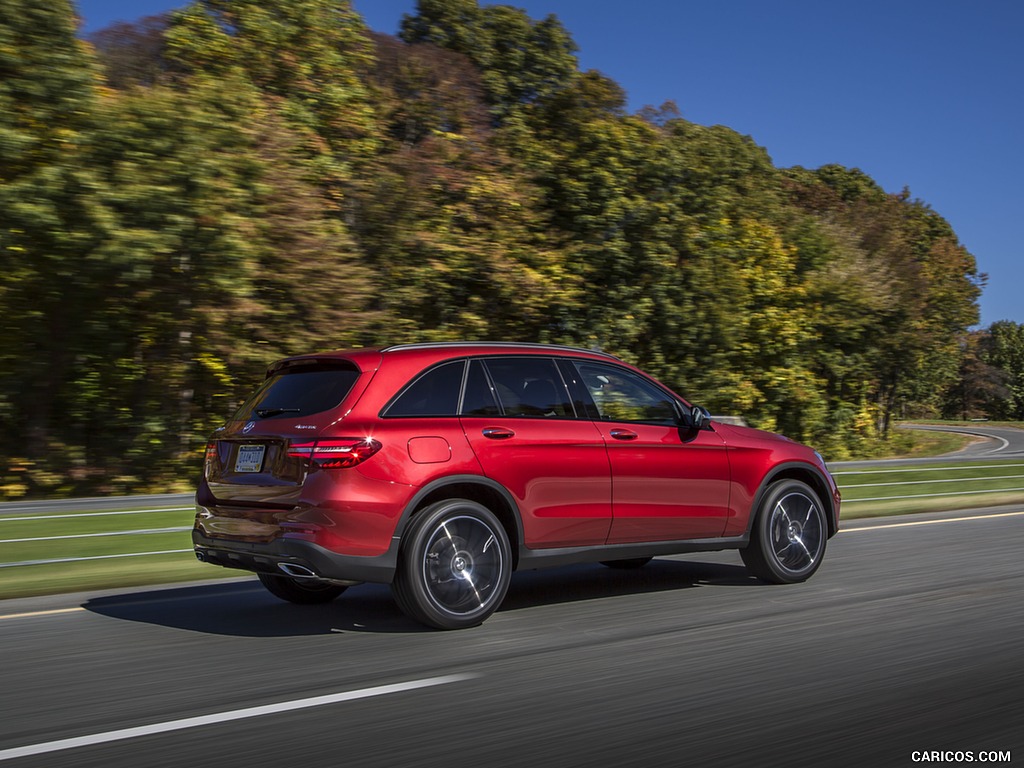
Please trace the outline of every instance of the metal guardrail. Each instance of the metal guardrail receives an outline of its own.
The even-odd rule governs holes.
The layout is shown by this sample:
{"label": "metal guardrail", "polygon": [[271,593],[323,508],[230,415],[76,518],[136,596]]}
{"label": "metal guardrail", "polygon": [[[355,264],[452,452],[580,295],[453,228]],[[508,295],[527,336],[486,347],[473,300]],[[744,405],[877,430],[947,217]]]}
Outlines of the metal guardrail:
{"label": "metal guardrail", "polygon": [[187,553],[193,553],[193,549],[176,549],[174,550],[166,550],[146,552],[125,553],[69,558],[59,558],[43,559],[4,563],[0,563],[0,569],[5,568],[38,565],[44,565],[114,559],[157,555]]}
{"label": "metal guardrail", "polygon": [[885,495],[862,498],[847,498],[847,492],[857,489],[872,488],[905,488],[909,486],[924,485],[970,483],[985,483],[1009,480],[1019,480],[1024,482],[1024,471],[1013,474],[1004,474],[979,477],[960,477],[867,483],[845,484],[839,479],[846,476],[863,475],[898,475],[902,473],[941,472],[945,474],[993,469],[1005,470],[1013,468],[1024,468],[1024,463],[1000,462],[996,464],[910,468],[888,468],[851,470],[832,472],[844,496],[843,505],[871,502],[896,501],[907,499],[920,499],[991,494],[996,493],[1024,493],[1024,486],[956,490],[915,494],[898,493],[894,495]]}
{"label": "metal guardrail", "polygon": [[65,499],[0,502],[0,516],[15,514],[31,514],[35,512],[51,510],[57,511],[64,510],[79,512],[93,510],[107,511],[117,509],[131,509],[141,505],[178,506],[194,508],[194,493],[183,493],[179,494],[152,494],[115,497],[89,497]]}
{"label": "metal guardrail", "polygon": [[[995,463],[954,466],[922,467],[873,467],[842,469],[833,472],[844,496],[843,506],[873,502],[878,503],[995,494],[1020,493],[1024,501],[1024,462],[1000,462]],[[120,503],[131,500],[90,499],[64,502],[33,502],[22,505],[5,505],[7,514],[0,513],[0,536],[3,530],[2,523],[32,520],[58,520],[120,516],[128,523],[132,515],[189,511],[192,506],[91,511],[101,504]],[[20,542],[80,539],[113,536],[145,535],[184,532],[190,530],[190,526],[141,528],[78,534],[28,537],[20,539],[0,537],[0,544],[15,544]],[[0,562],[0,569],[15,567],[158,555],[192,553],[190,548],[74,557],[58,557],[7,562]],[[192,500],[186,495],[134,497],[134,502],[179,503]],[[900,493],[918,486],[935,486],[939,484],[952,490],[921,493]],[[930,479],[899,480],[908,473],[933,473],[940,472],[947,476]],[[1001,470],[999,474],[982,477],[951,477],[947,475],[984,471]],[[857,476],[879,476],[879,482],[844,483],[842,479]],[[880,489],[878,494],[860,498],[850,498],[855,492],[863,489]],[[966,483],[984,483],[987,487],[955,488]],[[57,514],[30,514],[52,508]],[[1014,480],[1020,481],[1007,488],[1003,483]]]}
{"label": "metal guardrail", "polygon": [[[44,520],[48,521],[90,518],[130,516],[124,520],[128,523],[133,515],[147,515],[184,512],[194,510],[192,506],[122,509],[103,511],[71,512],[46,515],[0,515],[0,536],[4,530],[3,523],[9,523]],[[0,544],[13,544],[46,541],[59,541],[127,536],[141,536],[174,533],[184,533],[191,530],[192,525],[166,527],[140,528],[73,534],[57,534],[50,536],[37,536],[18,538],[0,538]],[[158,555],[191,553],[193,549],[179,549],[108,554],[73,557],[61,557],[43,558],[0,563],[0,569],[25,566],[80,562]],[[69,500],[65,502],[33,502],[19,510],[22,512],[47,509],[82,508],[81,500]],[[132,497],[136,501],[178,501],[178,496],[151,496],[147,497]],[[87,509],[101,500],[89,499]],[[125,499],[113,499],[114,504],[123,503]]]}

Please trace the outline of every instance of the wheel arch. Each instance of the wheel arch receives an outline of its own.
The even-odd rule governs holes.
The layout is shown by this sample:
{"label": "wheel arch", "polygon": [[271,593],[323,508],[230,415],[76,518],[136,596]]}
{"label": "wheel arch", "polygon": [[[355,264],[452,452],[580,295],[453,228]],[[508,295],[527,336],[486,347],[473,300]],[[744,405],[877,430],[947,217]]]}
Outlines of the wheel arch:
{"label": "wheel arch", "polygon": [[786,462],[775,467],[768,473],[762,481],[754,497],[749,518],[747,522],[747,534],[750,534],[761,503],[769,488],[778,481],[788,479],[798,480],[808,485],[817,497],[825,514],[828,535],[829,539],[837,533],[833,504],[829,490],[829,484],[816,467],[799,462]]}
{"label": "wheel arch", "polygon": [[459,498],[476,502],[490,510],[498,519],[505,530],[512,552],[512,569],[517,569],[520,550],[524,541],[520,511],[512,494],[499,483],[489,478],[473,475],[457,475],[438,479],[421,488],[404,508],[394,536],[400,539],[405,533],[412,518],[423,509],[438,501]]}

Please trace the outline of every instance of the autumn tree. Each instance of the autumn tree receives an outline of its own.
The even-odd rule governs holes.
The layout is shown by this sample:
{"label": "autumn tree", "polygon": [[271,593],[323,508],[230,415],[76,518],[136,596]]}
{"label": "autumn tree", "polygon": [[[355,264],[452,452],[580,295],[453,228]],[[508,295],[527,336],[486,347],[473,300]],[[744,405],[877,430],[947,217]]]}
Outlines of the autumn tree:
{"label": "autumn tree", "polygon": [[964,334],[960,346],[960,358],[958,375],[947,388],[943,400],[942,414],[945,418],[965,420],[1003,412],[1010,395],[1007,373],[989,362],[993,351],[993,336],[988,329]]}
{"label": "autumn tree", "polygon": [[371,154],[376,143],[372,109],[362,73],[372,62],[372,47],[363,21],[347,0],[199,0],[173,14],[166,36],[168,58],[189,73],[215,79],[242,78],[256,88],[281,115],[288,126],[302,137],[301,151],[319,181],[326,186],[340,207],[354,162]]}
{"label": "autumn tree", "polygon": [[1004,399],[993,402],[991,412],[994,417],[1024,420],[1024,325],[1007,320],[994,322],[988,329],[989,342],[986,346],[984,361],[1001,372],[1007,391]]}
{"label": "autumn tree", "polygon": [[95,419],[87,433],[105,442],[99,454],[117,457],[126,476],[164,476],[169,483],[186,466],[193,465],[207,433],[233,409],[233,404],[260,380],[269,360],[319,347],[358,346],[370,318],[364,311],[369,290],[366,270],[352,257],[356,250],[332,206],[292,160],[300,139],[245,81],[202,79],[192,81],[187,89],[160,86],[110,95],[103,104],[104,129],[97,133],[95,163],[108,173],[109,203],[119,224],[98,253],[118,276],[93,311],[107,323],[108,343],[89,360],[95,401],[87,412]]}
{"label": "autumn tree", "polygon": [[119,21],[90,35],[88,40],[94,47],[108,85],[114,88],[123,90],[132,87],[149,87],[166,82],[173,74],[178,74],[177,69],[167,55],[166,31],[171,20],[168,13],[146,17],[134,22]]}
{"label": "autumn tree", "polygon": [[[87,47],[75,37],[76,20],[71,5],[64,0],[1,0],[0,5],[0,423],[4,428],[0,442],[9,461],[19,456],[39,465],[53,452],[70,461],[72,452],[60,443],[57,428],[78,395],[72,383],[79,356],[96,343],[92,314],[96,285],[104,280],[106,265],[93,256],[111,224],[94,170],[86,160],[97,95],[94,64]],[[52,474],[45,484],[61,482]]]}
{"label": "autumn tree", "polygon": [[[849,352],[854,341],[872,360],[868,369],[859,371],[858,389],[869,389],[879,433],[886,434],[893,419],[906,408],[936,409],[939,395],[956,375],[960,359],[958,345],[965,330],[977,321],[977,299],[985,279],[977,270],[973,256],[959,243],[949,224],[925,204],[910,198],[909,192],[886,194],[861,171],[830,165],[809,173],[797,168],[789,174],[791,199],[818,220],[820,230],[840,233],[847,246],[831,253],[842,255],[851,266],[858,261],[879,279],[876,286],[865,280],[862,300],[853,293],[856,283],[846,287],[845,296],[862,304],[874,305],[870,326],[857,329],[856,315],[852,317],[857,338],[845,332],[844,348]],[[819,259],[818,270],[825,284],[833,261],[827,250]],[[884,295],[884,304],[874,300]]]}
{"label": "autumn tree", "polygon": [[402,338],[539,338],[545,336],[572,297],[572,279],[562,270],[560,254],[552,248],[550,228],[541,214],[537,190],[495,139],[479,73],[466,56],[427,43],[409,44],[378,35],[377,65],[371,78],[382,107],[380,117],[389,140],[355,195],[354,231],[380,286],[374,306],[388,318],[390,335]]}
{"label": "autumn tree", "polygon": [[507,5],[479,6],[476,0],[418,0],[415,14],[403,16],[400,38],[409,43],[429,43],[467,56],[479,69],[487,97],[497,119],[503,121],[510,119],[524,108],[552,97],[572,82],[577,70],[576,45],[557,17],[550,15],[539,21],[531,19],[523,10]]}

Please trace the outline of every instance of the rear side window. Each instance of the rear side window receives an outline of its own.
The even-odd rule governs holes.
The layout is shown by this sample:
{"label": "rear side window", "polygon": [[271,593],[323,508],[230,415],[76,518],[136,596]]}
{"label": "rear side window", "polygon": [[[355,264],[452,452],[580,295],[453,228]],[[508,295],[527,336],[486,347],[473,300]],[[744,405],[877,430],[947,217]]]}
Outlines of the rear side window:
{"label": "rear side window", "polygon": [[344,400],[360,375],[359,371],[347,368],[317,366],[286,369],[268,378],[253,395],[241,407],[234,417],[235,420],[247,420],[257,417],[262,419],[277,418],[299,418],[335,408]]}
{"label": "rear side window", "polygon": [[427,371],[411,382],[385,410],[384,417],[435,417],[456,416],[466,361],[461,360],[438,366]]}
{"label": "rear side window", "polygon": [[500,415],[500,410],[495,399],[495,395],[480,360],[472,360],[470,366],[462,407],[461,414],[465,416],[487,417]]}
{"label": "rear side window", "polygon": [[575,414],[562,379],[553,360],[549,358],[533,357],[516,358],[495,358],[486,360],[486,367],[505,416],[545,418],[574,418]]}

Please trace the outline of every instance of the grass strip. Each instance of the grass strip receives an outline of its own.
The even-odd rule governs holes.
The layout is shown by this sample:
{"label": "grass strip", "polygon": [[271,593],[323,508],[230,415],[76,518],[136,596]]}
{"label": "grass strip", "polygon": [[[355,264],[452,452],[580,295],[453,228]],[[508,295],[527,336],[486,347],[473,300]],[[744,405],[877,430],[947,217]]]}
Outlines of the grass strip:
{"label": "grass strip", "polygon": [[79,537],[71,539],[51,539],[35,538],[3,544],[0,563],[20,562],[34,560],[80,558],[154,551],[165,551],[191,549],[190,527],[184,530],[176,529],[170,532],[145,533],[127,532],[122,535],[110,535],[85,538]]}
{"label": "grass strip", "polygon": [[191,526],[195,516],[194,509],[182,510],[153,510],[125,516],[109,513],[85,513],[66,515],[41,515],[8,517],[0,516],[0,539],[6,540],[61,535],[73,535],[130,530]]}

